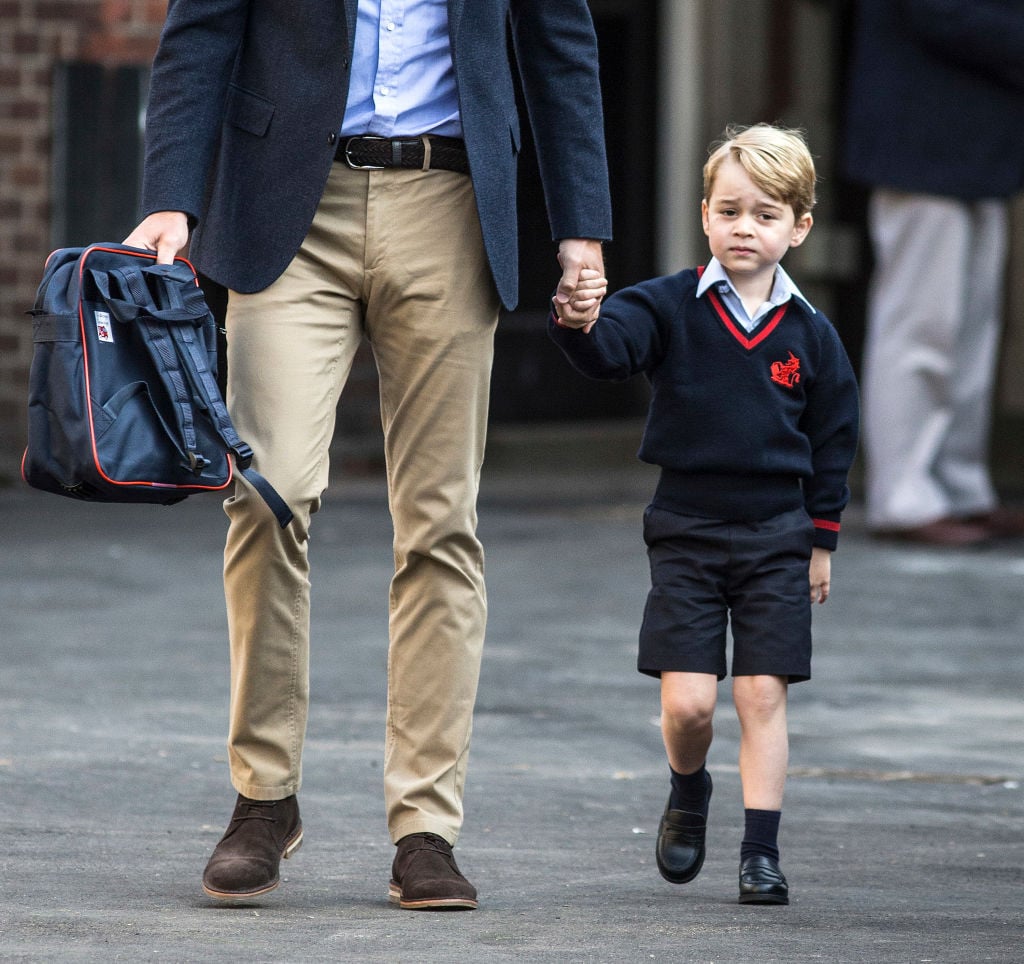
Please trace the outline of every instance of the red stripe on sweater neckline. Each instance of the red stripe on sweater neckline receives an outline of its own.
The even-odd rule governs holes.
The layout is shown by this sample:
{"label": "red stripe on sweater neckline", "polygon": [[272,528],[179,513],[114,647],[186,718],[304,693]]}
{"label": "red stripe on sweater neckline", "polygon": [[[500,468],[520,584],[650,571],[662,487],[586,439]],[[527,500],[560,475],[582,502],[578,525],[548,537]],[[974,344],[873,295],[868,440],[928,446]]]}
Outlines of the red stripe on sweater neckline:
{"label": "red stripe on sweater neckline", "polygon": [[713,288],[709,288],[707,293],[715,310],[725,327],[742,346],[748,350],[753,349],[767,338],[777,327],[789,306],[789,301],[779,307],[769,321],[765,323],[753,337],[748,337],[740,329],[735,321],[729,313]]}

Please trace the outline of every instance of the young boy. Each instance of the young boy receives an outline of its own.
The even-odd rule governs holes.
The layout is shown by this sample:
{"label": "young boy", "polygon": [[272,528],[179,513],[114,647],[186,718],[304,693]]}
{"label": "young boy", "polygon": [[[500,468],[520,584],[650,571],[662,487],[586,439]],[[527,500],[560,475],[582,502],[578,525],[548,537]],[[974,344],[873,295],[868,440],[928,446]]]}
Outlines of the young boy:
{"label": "young boy", "polygon": [[788,904],[788,884],[779,866],[778,831],[788,759],[787,684],[810,678],[811,604],[828,599],[831,551],[836,548],[841,513],[848,500],[847,476],[857,445],[858,394],[850,362],[831,323],[810,305],[779,264],[786,251],[803,243],[812,225],[815,179],[814,163],[800,133],[762,124],[727,131],[705,164],[702,220],[713,257],[705,269],[687,270],[622,290],[602,304],[607,282],[592,270],[571,302],[554,301],[549,333],[578,370],[591,377],[618,380],[643,372],[653,389],[639,458],[661,466],[660,480],[643,520],[652,580],[640,634],[638,669],[661,680],[662,732],[671,772],[671,793],[659,828],[656,855],[662,877],[680,885],[696,878],[704,861],[706,823],[713,782],[706,768],[718,682],[726,676],[726,625],[731,620],[733,697],[741,728],[739,760],[745,815],[739,877],[740,903]]}

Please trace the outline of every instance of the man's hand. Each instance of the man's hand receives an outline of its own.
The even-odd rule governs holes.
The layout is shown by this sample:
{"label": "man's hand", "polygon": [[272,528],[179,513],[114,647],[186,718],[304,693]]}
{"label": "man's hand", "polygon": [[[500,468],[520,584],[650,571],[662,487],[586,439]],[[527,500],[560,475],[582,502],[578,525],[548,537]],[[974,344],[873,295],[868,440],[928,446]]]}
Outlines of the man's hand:
{"label": "man's hand", "polygon": [[[562,317],[559,309],[567,306],[576,291],[581,279],[581,271],[587,269],[596,272],[596,278],[603,278],[604,270],[603,250],[600,240],[574,238],[561,240],[559,244],[558,261],[562,269],[562,275],[556,290],[554,301],[556,312]],[[601,301],[606,289],[606,282],[599,295],[592,295],[580,301],[587,301],[596,296],[596,300],[590,307],[591,318],[571,327],[581,327],[588,332],[596,319]],[[564,321],[569,324],[568,317]]]}
{"label": "man's hand", "polygon": [[813,547],[809,573],[810,579],[810,595],[811,603],[823,603],[828,599],[830,592],[830,574],[831,552],[825,548]]}
{"label": "man's hand", "polygon": [[143,220],[124,241],[124,245],[155,251],[157,255],[157,263],[170,264],[179,251],[187,245],[189,233],[188,219],[185,213],[174,211],[153,212]]}
{"label": "man's hand", "polygon": [[560,323],[566,327],[581,328],[588,333],[597,319],[601,302],[607,290],[607,281],[598,270],[582,268],[575,289],[566,302],[560,303],[557,298],[553,299],[553,309]]}

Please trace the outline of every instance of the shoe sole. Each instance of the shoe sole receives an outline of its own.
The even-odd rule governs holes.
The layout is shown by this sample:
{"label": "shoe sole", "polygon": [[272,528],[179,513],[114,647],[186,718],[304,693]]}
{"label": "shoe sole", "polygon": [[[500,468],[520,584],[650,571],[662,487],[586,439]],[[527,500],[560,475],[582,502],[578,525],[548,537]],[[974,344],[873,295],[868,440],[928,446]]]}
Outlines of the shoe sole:
{"label": "shoe sole", "polygon": [[478,906],[478,901],[468,898],[425,898],[417,900],[403,900],[401,887],[392,880],[389,884],[389,901],[399,905],[401,909],[430,911],[435,910],[475,910]]}
{"label": "shoe sole", "polygon": [[703,866],[704,860],[703,856],[691,870],[686,875],[673,875],[666,869],[656,854],[656,860],[659,872],[664,879],[669,882],[677,885],[688,883],[695,879],[699,874]]}
{"label": "shoe sole", "polygon": [[765,894],[740,894],[738,901],[741,904],[785,905],[789,905],[789,900],[788,896],[781,896]]}
{"label": "shoe sole", "polygon": [[[209,896],[215,899],[225,901],[235,901],[249,899],[261,896],[274,890],[280,885],[280,876],[277,879],[265,886],[256,889],[244,891],[217,891],[207,887],[205,882],[202,886],[203,891]],[[282,854],[282,859],[288,859],[298,851],[303,841],[303,832],[301,826],[293,840],[288,841]]]}

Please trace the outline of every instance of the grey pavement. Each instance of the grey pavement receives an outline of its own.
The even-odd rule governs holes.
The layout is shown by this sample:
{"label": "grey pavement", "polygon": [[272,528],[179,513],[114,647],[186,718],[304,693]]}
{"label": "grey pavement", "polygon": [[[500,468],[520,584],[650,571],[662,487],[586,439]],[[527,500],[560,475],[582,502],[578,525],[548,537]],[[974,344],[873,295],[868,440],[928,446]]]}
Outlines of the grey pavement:
{"label": "grey pavement", "polygon": [[173,507],[86,505],[14,486],[0,492],[0,961],[339,961],[1018,962],[1024,960],[1024,545],[961,553],[913,549],[870,541],[851,510],[834,565],[834,596],[816,612],[814,679],[791,689],[791,767],[780,843],[793,897],[789,907],[738,906],[735,895],[742,808],[737,767],[738,727],[723,683],[710,764],[716,782],[704,871],[682,888],[660,880],[652,854],[668,778],[659,734],[656,684],[635,672],[635,640],[648,579],[639,523],[653,475],[625,459],[611,469],[572,449],[563,460],[497,457],[485,470],[480,529],[486,545],[491,612],[458,858],[482,897],[476,913],[430,914],[399,911],[385,900],[391,855],[383,818],[381,776],[390,528],[380,479],[337,479],[315,524],[312,706],[301,800],[306,838],[277,891],[247,905],[217,906],[199,890],[201,870],[231,811],[224,745],[228,672],[219,562],[225,522],[217,497],[198,497]]}

